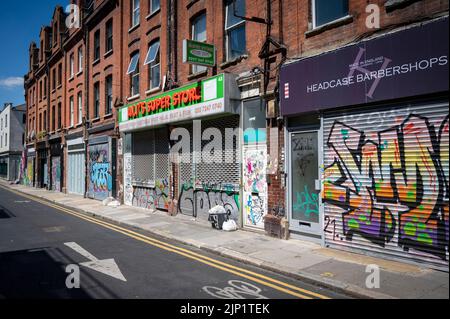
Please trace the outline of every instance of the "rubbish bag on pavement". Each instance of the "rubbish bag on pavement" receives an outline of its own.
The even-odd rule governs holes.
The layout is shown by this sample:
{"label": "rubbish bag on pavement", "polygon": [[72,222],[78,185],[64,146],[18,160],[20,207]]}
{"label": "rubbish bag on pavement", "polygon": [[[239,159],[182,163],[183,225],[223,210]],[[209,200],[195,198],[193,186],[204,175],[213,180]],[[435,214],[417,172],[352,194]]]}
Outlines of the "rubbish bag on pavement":
{"label": "rubbish bag on pavement", "polygon": [[208,221],[211,222],[213,228],[215,228],[221,230],[224,222],[228,221],[228,215],[224,207],[223,207],[219,205],[214,207],[209,210],[209,216]]}
{"label": "rubbish bag on pavement", "polygon": [[229,220],[223,223],[222,229],[225,231],[235,231],[237,230],[237,226],[236,222],[232,219]]}

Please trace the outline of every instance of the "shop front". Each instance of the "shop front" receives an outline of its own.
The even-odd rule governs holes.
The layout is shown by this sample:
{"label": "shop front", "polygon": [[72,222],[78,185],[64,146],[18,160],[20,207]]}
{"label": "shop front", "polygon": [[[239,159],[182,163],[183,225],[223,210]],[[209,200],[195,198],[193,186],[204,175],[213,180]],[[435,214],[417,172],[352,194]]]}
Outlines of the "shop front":
{"label": "shop front", "polygon": [[66,182],[67,192],[70,194],[80,195],[84,196],[86,187],[85,188],[86,178],[86,149],[83,137],[75,137],[71,139],[67,139],[67,163]]}
{"label": "shop front", "polygon": [[24,169],[22,180],[22,184],[26,186],[33,187],[34,187],[35,183],[35,171],[36,153],[36,149],[33,147],[28,147],[26,150],[26,155],[24,159],[26,162]]}
{"label": "shop front", "polygon": [[63,149],[61,143],[61,137],[57,137],[49,140],[50,144],[50,190],[58,192],[62,192],[62,177],[63,165],[62,161],[63,155]]}
{"label": "shop front", "polygon": [[133,103],[123,108],[119,114],[120,130],[124,135],[124,204],[150,209],[174,210],[178,213],[203,219],[207,219],[210,208],[219,205],[223,206],[230,216],[237,221],[241,221],[241,153],[240,112],[241,104],[239,91],[234,75],[222,74],[203,81],[191,84],[139,102]]}
{"label": "shop front", "polygon": [[325,246],[393,259],[406,260],[448,270],[449,212],[449,150],[448,123],[449,119],[448,84],[448,17],[436,20],[374,38],[337,50],[286,65],[282,68],[280,100],[282,113],[286,121],[286,139],[288,182],[287,200],[291,234],[320,242]]}
{"label": "shop front", "polygon": [[49,186],[48,157],[48,149],[46,143],[45,141],[37,143],[36,147],[37,153],[37,179],[35,185],[38,188],[46,188]]}

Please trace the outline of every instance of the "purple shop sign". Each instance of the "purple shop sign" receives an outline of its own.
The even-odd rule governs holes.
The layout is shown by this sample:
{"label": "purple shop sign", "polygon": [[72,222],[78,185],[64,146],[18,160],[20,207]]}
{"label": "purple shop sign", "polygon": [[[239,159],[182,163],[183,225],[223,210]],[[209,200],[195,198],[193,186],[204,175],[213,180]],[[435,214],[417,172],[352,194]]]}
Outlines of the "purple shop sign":
{"label": "purple shop sign", "polygon": [[308,58],[283,66],[281,72],[280,98],[281,102],[281,111],[284,116],[323,109],[355,105],[387,100],[448,91],[449,87],[448,53],[449,49],[449,30],[448,17],[440,20],[382,36],[378,38],[361,42],[335,51]]}

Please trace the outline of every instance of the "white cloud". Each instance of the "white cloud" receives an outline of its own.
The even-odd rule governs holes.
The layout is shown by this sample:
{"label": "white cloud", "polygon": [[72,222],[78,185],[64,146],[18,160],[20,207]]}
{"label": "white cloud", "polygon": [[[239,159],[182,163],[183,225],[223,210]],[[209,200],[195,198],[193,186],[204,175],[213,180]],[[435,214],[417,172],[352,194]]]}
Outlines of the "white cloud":
{"label": "white cloud", "polygon": [[21,87],[24,85],[24,81],[23,77],[10,77],[6,78],[0,79],[0,87],[3,88],[10,88]]}

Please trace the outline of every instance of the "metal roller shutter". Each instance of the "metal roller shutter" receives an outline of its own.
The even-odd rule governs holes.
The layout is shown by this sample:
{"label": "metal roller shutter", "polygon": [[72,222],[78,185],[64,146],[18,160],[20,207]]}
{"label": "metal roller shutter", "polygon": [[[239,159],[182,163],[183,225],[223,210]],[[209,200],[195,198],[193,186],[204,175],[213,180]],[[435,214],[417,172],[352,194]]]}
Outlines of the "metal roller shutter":
{"label": "metal roller shutter", "polygon": [[394,106],[391,108],[324,116],[324,187],[323,191],[326,244],[332,247],[385,256],[390,258],[424,262],[434,267],[448,269],[449,191],[449,136],[448,129],[449,113],[448,102],[431,104]]}

